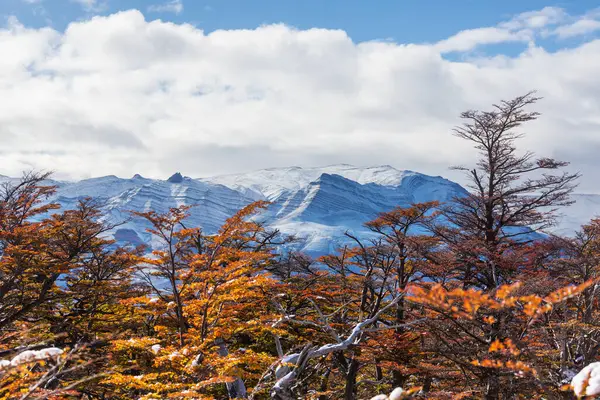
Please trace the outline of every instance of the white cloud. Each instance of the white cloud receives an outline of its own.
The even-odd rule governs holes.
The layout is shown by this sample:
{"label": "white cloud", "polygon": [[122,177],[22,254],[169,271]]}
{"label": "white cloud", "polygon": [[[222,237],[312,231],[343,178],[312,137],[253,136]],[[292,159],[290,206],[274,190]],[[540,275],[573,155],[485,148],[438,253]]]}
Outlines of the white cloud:
{"label": "white cloud", "polygon": [[550,37],[554,36],[560,39],[566,39],[578,36],[584,36],[593,34],[598,31],[600,31],[600,7],[589,11],[582,15],[576,16],[572,16],[565,13],[563,15],[552,28],[542,30],[542,36],[546,37]]}
{"label": "white cloud", "polygon": [[546,7],[540,10],[521,13],[506,21],[501,23],[494,27],[486,27],[464,30],[435,44],[437,50],[443,53],[458,52],[467,52],[482,46],[501,43],[518,42],[525,43],[531,46],[535,45],[536,37],[545,37],[556,36],[562,39],[577,36],[589,34],[600,30],[600,9],[594,10],[580,16],[571,16],[559,7]]}
{"label": "white cloud", "polygon": [[[14,21],[0,32],[0,54],[12,54],[0,59],[0,174],[17,175],[24,169],[37,168],[56,170],[64,176],[78,177],[114,174],[165,177],[177,170],[192,177],[274,166],[317,165],[345,162],[360,165],[387,164],[433,174],[449,175],[446,167],[474,159],[473,149],[450,134],[460,112],[469,108],[487,108],[491,103],[537,89],[544,98],[536,108],[543,113],[540,120],[527,126],[523,146],[544,155],[557,156],[573,161],[573,167],[587,173],[587,187],[599,189],[593,174],[599,167],[600,133],[600,40],[590,40],[575,48],[552,52],[534,46],[517,56],[487,57],[458,62],[442,58],[440,46],[375,42],[354,43],[344,31],[323,29],[298,30],[282,25],[270,25],[251,30],[220,30],[208,34],[190,25],[145,20],[139,11],[129,11],[70,24],[66,31],[27,28]],[[488,42],[497,35],[490,30]]]}
{"label": "white cloud", "polygon": [[584,18],[580,19],[573,23],[568,25],[558,27],[553,33],[560,38],[569,38],[575,36],[579,36],[589,34],[600,30],[600,20]]}
{"label": "white cloud", "polygon": [[442,53],[455,52],[465,52],[473,49],[478,46],[509,42],[529,42],[532,38],[530,33],[524,30],[515,32],[508,29],[493,27],[466,30],[462,31],[451,37],[436,43],[435,48]]}
{"label": "white cloud", "polygon": [[501,27],[512,30],[525,29],[540,29],[552,25],[558,24],[570,18],[569,16],[563,9],[556,7],[545,7],[544,9],[526,12],[519,14],[514,17],[509,21],[500,24]]}
{"label": "white cloud", "polygon": [[30,4],[38,4],[42,2],[44,0],[21,0],[25,3]]}
{"label": "white cloud", "polygon": [[148,7],[148,12],[168,12],[172,13],[179,14],[183,11],[183,4],[181,0],[170,0],[164,4],[152,5]]}
{"label": "white cloud", "polygon": [[448,38],[436,43],[436,49],[442,53],[457,52],[466,52],[474,49],[479,46],[502,43],[512,42],[533,43],[536,35],[541,33],[543,29],[551,25],[557,24],[568,18],[568,14],[561,9],[556,7],[546,7],[540,10],[521,13],[495,27],[485,27],[466,30],[460,32]]}

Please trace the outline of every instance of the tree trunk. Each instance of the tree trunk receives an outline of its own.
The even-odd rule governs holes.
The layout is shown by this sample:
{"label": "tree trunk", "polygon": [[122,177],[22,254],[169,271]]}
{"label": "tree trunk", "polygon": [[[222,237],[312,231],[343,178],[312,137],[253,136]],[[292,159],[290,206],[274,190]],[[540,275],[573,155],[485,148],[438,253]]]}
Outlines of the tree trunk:
{"label": "tree trunk", "polygon": [[405,382],[405,376],[398,370],[393,370],[392,373],[392,385],[394,388],[399,387],[403,387],[403,386]]}
{"label": "tree trunk", "polygon": [[357,360],[353,359],[350,364],[348,370],[346,377],[346,384],[344,396],[344,400],[356,400],[356,380],[359,367],[359,363]]}
{"label": "tree trunk", "polygon": [[[485,400],[495,400],[500,398],[500,383],[499,370],[491,369],[486,377],[486,389]],[[498,337],[501,330],[501,324],[503,319],[501,315],[497,315],[497,321],[491,325],[491,330],[488,336],[488,342],[493,343]]]}
{"label": "tree trunk", "polygon": [[[396,324],[401,325],[405,323],[405,304],[404,297],[398,301],[396,308]],[[392,373],[393,387],[403,387],[405,382],[406,377],[402,374],[400,370],[393,370]],[[396,334],[401,334],[405,332],[405,329],[399,326],[395,330]],[[408,354],[405,355],[405,360],[408,361]],[[406,289],[403,286],[402,289]]]}
{"label": "tree trunk", "polygon": [[[247,398],[247,393],[244,382],[238,376],[235,381],[230,383],[226,383],[227,391],[230,399],[241,398]],[[215,339],[215,344],[220,347],[218,349],[218,354],[223,357],[228,356],[228,350],[226,344],[222,338]]]}
{"label": "tree trunk", "polygon": [[426,375],[423,380],[423,385],[422,392],[424,393],[428,393],[431,389],[432,382],[432,378],[430,375]]}
{"label": "tree trunk", "polygon": [[[323,378],[320,387],[320,392],[326,392],[328,388],[329,382],[329,376],[331,372],[331,369],[327,369],[327,370],[323,376]],[[328,396],[324,395],[320,395],[322,396],[319,396],[319,400],[328,400]]]}
{"label": "tree trunk", "polygon": [[492,371],[487,377],[487,383],[485,397],[486,400],[499,400],[500,389],[499,378],[497,371]]}
{"label": "tree trunk", "polygon": [[383,380],[383,371],[380,365],[380,361],[378,360],[376,360],[376,381],[378,381],[378,382]]}

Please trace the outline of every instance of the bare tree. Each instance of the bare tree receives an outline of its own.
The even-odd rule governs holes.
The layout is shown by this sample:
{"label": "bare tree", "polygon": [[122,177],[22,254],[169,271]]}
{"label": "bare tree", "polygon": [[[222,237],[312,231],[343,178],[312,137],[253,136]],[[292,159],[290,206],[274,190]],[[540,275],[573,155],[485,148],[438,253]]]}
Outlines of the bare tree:
{"label": "bare tree", "polygon": [[[456,198],[454,203],[443,208],[442,213],[450,227],[437,226],[436,232],[452,245],[464,244],[474,239],[479,241],[488,254],[484,261],[486,267],[467,276],[476,274],[479,284],[488,289],[493,289],[508,279],[493,259],[503,245],[529,242],[531,233],[551,227],[555,222],[557,208],[571,204],[569,195],[576,186],[579,173],[562,172],[553,174],[546,171],[557,171],[569,163],[545,157],[538,158],[530,151],[518,155],[516,141],[524,135],[517,131],[522,124],[536,119],[540,113],[527,111],[527,107],[540,100],[532,92],[492,106],[492,111],[466,111],[460,115],[466,122],[454,130],[455,136],[470,141],[479,152],[480,157],[474,168],[454,167],[465,172],[469,182],[470,193],[466,196]],[[461,253],[469,253],[468,249],[476,247],[471,243],[461,249]]]}
{"label": "bare tree", "polygon": [[[518,153],[516,143],[523,135],[518,129],[526,122],[534,121],[540,114],[527,109],[540,99],[531,92],[524,95],[494,105],[491,111],[467,111],[461,114],[464,123],[453,130],[455,135],[472,143],[479,153],[479,159],[474,167],[454,167],[466,173],[470,192],[465,196],[456,198],[453,203],[442,207],[441,214],[445,221],[434,223],[433,230],[452,254],[455,276],[462,280],[465,287],[475,286],[484,291],[493,291],[501,285],[512,281],[522,268],[523,257],[519,255],[535,238],[533,234],[555,225],[557,208],[571,204],[570,194],[576,186],[579,173],[557,172],[569,163],[545,157],[538,158],[531,152]],[[483,378],[486,399],[498,399],[500,395],[500,380],[497,371],[491,370]],[[489,326],[485,339],[488,344],[497,339],[503,330],[502,322],[505,318],[498,314],[497,321]]]}

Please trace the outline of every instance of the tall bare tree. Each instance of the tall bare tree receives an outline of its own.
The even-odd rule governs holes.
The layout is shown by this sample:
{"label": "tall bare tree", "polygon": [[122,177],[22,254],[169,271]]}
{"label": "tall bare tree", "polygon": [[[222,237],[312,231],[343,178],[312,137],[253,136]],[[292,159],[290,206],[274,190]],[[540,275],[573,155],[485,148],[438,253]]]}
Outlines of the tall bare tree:
{"label": "tall bare tree", "polygon": [[478,240],[482,246],[466,245],[461,252],[468,255],[470,248],[484,249],[488,254],[484,259],[485,268],[467,273],[467,277],[476,278],[478,284],[488,289],[494,289],[509,278],[493,260],[501,248],[529,242],[532,233],[551,227],[555,222],[557,208],[571,204],[570,194],[575,187],[579,174],[559,170],[569,163],[545,157],[538,158],[530,151],[519,154],[515,142],[524,136],[519,130],[522,124],[536,119],[540,113],[526,110],[540,99],[532,92],[494,105],[491,111],[467,111],[461,114],[464,123],[453,130],[456,137],[470,141],[479,152],[479,159],[474,167],[454,167],[466,173],[469,183],[470,194],[456,198],[454,204],[443,208],[443,215],[451,225],[447,228],[438,227],[437,232],[452,244],[467,243],[466,238]]}
{"label": "tall bare tree", "polygon": [[[534,234],[552,226],[555,222],[557,208],[571,204],[570,195],[580,174],[561,171],[569,163],[545,157],[538,158],[530,151],[518,152],[516,142],[525,135],[519,130],[523,124],[535,120],[540,113],[527,110],[540,99],[531,92],[524,95],[494,105],[490,111],[466,111],[461,114],[464,123],[454,129],[455,136],[471,142],[478,151],[479,159],[474,167],[454,167],[467,175],[469,193],[443,208],[441,214],[446,221],[433,227],[435,232],[442,240],[453,255],[456,278],[463,280],[464,287],[475,287],[485,291],[493,291],[503,284],[512,282],[523,267],[524,256],[519,252],[532,242]],[[482,374],[486,388],[485,399],[498,399],[501,392],[499,374],[492,369]],[[506,316],[498,315],[487,331],[484,340],[489,343],[497,339],[504,329],[502,325]]]}

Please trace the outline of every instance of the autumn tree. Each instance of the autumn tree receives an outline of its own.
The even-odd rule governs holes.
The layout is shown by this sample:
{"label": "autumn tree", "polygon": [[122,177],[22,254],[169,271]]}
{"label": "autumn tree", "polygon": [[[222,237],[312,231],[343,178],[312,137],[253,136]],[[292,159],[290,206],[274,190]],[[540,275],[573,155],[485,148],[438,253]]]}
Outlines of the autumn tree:
{"label": "autumn tree", "polygon": [[70,345],[117,337],[120,332],[128,331],[127,316],[132,310],[123,304],[125,300],[145,292],[144,288],[134,282],[134,274],[142,248],[117,247],[114,240],[107,237],[106,233],[113,229],[116,225],[102,221],[103,214],[95,200],[87,198],[79,201],[73,209],[54,214],[50,218],[51,223],[59,228],[51,242],[67,253],[77,251],[77,255],[69,262],[70,268],[69,272],[61,277],[59,284],[61,291],[59,300],[54,306],[54,311],[43,319],[51,324],[51,332],[68,334]]}
{"label": "autumn tree", "polygon": [[[475,287],[485,291],[495,291],[500,285],[512,283],[523,270],[523,261],[532,241],[541,237],[535,234],[553,225],[558,207],[572,204],[569,197],[580,174],[566,172],[554,173],[569,164],[550,158],[536,158],[532,152],[518,153],[516,143],[523,135],[519,130],[524,123],[533,121],[540,115],[527,109],[540,100],[531,93],[494,105],[491,111],[466,111],[460,115],[466,122],[454,130],[455,135],[472,143],[481,156],[474,167],[458,167],[459,170],[465,171],[470,192],[441,208],[441,219],[432,229],[453,257],[452,261],[447,267],[453,270],[455,278],[462,282],[463,288]],[[488,400],[499,398],[500,384],[497,373],[492,370],[485,379],[487,388],[485,396]],[[497,315],[495,323],[490,324],[485,341],[493,342],[503,335],[505,316]]]}
{"label": "autumn tree", "polygon": [[[596,361],[600,350],[600,306],[598,297],[599,283],[589,286],[570,302],[555,311],[553,318],[549,318],[548,335],[547,341],[549,346],[554,352],[553,362],[558,366],[558,372],[554,374],[557,383],[569,378],[578,370],[592,362]],[[600,220],[594,218],[571,237],[565,237],[553,236],[549,242],[548,252],[551,256],[549,263],[549,279],[544,283],[548,285],[553,281],[555,285],[580,284],[591,281],[596,282],[600,279]]]}
{"label": "autumn tree", "polygon": [[[399,290],[404,291],[410,282],[415,279],[419,279],[428,272],[427,267],[428,261],[426,257],[438,243],[437,239],[428,234],[426,226],[436,219],[437,215],[435,209],[439,206],[438,202],[417,203],[409,207],[398,207],[391,211],[382,213],[375,219],[366,223],[366,227],[379,235],[382,240],[377,245],[381,247],[387,247],[394,257],[394,268],[396,285]],[[400,300],[396,307],[396,322],[400,324],[404,322],[404,302]]]}
{"label": "autumn tree", "polygon": [[[287,284],[273,301],[282,316],[275,324],[287,327],[288,333],[301,328],[311,333],[311,341],[301,335],[294,337],[297,343],[306,343],[302,349],[295,348],[291,354],[279,354],[281,364],[294,363],[293,368],[280,364],[270,378],[277,378],[271,390],[272,398],[285,399],[308,395],[312,390],[320,394],[320,399],[335,398],[335,393],[348,400],[362,398],[372,385],[397,385],[407,383],[396,365],[407,362],[408,354],[400,351],[408,349],[414,339],[404,331],[408,324],[404,301],[405,291],[409,283],[422,278],[426,262],[421,255],[433,246],[436,240],[430,236],[413,235],[435,216],[433,209],[437,203],[424,203],[383,213],[366,225],[376,234],[376,238],[366,241],[347,233],[354,245],[343,247],[338,253],[321,257],[316,263],[321,266],[321,271],[311,269],[311,263],[301,257],[284,263],[286,272],[293,268],[303,279],[295,282],[288,273],[284,274]],[[386,377],[391,368],[395,374],[393,380]],[[392,332],[391,337],[383,332]]]}
{"label": "autumn tree", "polygon": [[171,208],[169,212],[161,215],[153,211],[131,213],[134,215],[146,219],[152,226],[146,230],[158,239],[160,247],[152,250],[152,257],[143,258],[144,263],[138,271],[156,296],[168,303],[172,303],[178,330],[181,346],[184,342],[182,337],[187,331],[189,324],[183,314],[183,302],[181,294],[187,287],[187,282],[182,278],[190,272],[192,258],[199,250],[201,233],[198,228],[188,229],[183,225],[183,220],[189,216],[189,207],[185,206],[177,208]]}
{"label": "autumn tree", "polygon": [[[480,398],[489,395],[489,386],[480,383],[486,383],[492,370],[502,382],[497,394],[499,398],[508,399],[520,398],[551,399],[570,398],[569,394],[562,391],[560,379],[556,383],[552,364],[553,346],[548,343],[548,319],[597,283],[591,280],[579,285],[572,285],[553,290],[546,290],[544,294],[533,293],[523,284],[502,285],[493,293],[485,293],[476,289],[447,289],[437,284],[427,288],[415,287],[409,300],[424,306],[427,311],[427,318],[423,321],[428,333],[425,346],[437,347],[437,352],[447,359],[446,364],[454,366],[460,374],[445,373],[430,394],[435,398]],[[489,342],[487,325],[495,325],[498,314],[504,319],[502,335]]]}
{"label": "autumn tree", "polygon": [[461,114],[464,124],[453,131],[457,137],[471,142],[478,151],[480,157],[475,167],[456,167],[466,173],[470,191],[467,195],[458,197],[442,209],[445,225],[439,225],[435,232],[449,245],[454,247],[464,263],[463,279],[469,283],[487,290],[493,290],[501,284],[510,282],[514,269],[504,268],[498,258],[507,246],[513,247],[518,243],[526,243],[531,240],[532,233],[546,229],[554,224],[557,208],[571,204],[569,196],[580,174],[568,172],[554,173],[569,163],[545,157],[538,158],[531,152],[518,153],[516,141],[524,135],[519,130],[524,123],[534,121],[540,114],[527,110],[540,99],[529,93],[493,106],[491,111],[467,111]]}
{"label": "autumn tree", "polygon": [[[74,393],[92,385],[86,377],[98,377],[107,369],[108,342],[128,330],[125,316],[132,310],[122,304],[123,300],[135,294],[132,278],[135,263],[135,250],[119,248],[105,235],[116,226],[102,221],[102,214],[97,204],[90,199],[82,199],[71,210],[59,210],[57,205],[50,201],[55,188],[47,183],[49,174],[27,174],[19,181],[9,181],[3,185],[0,207],[0,320],[2,353],[13,358],[1,360],[6,364],[0,380],[0,387],[8,392],[29,386],[46,393],[65,390]],[[39,353],[46,348],[54,349],[48,358],[48,351]],[[84,347],[87,359],[81,357]],[[47,358],[55,361],[49,366]]]}
{"label": "autumn tree", "polygon": [[49,255],[46,250],[55,228],[47,221],[42,216],[51,210],[56,210],[58,205],[46,202],[54,192],[54,188],[43,183],[49,174],[26,174],[19,182],[6,181],[2,186],[0,205],[0,328],[4,328],[21,318],[26,317],[38,307],[43,305],[56,289],[55,284],[61,273],[67,272],[65,263],[72,254],[57,258]]}
{"label": "autumn tree", "polygon": [[[84,345],[77,345],[71,349],[65,350],[39,341],[33,345],[22,345],[17,347],[3,348],[7,343],[12,341],[14,334],[3,334],[0,338],[0,358],[0,399],[63,399],[80,398],[85,391],[85,387],[105,376],[105,372],[94,373],[89,371],[100,361],[89,352],[89,348]],[[21,332],[20,340],[27,340],[28,335]]]}
{"label": "autumn tree", "polygon": [[119,371],[103,383],[123,397],[138,396],[145,398],[167,397],[226,398],[246,398],[249,386],[259,379],[260,375],[275,358],[274,328],[270,322],[274,319],[270,295],[276,282],[266,270],[275,259],[274,245],[279,243],[278,234],[267,230],[251,217],[265,207],[265,203],[258,202],[245,207],[226,221],[216,234],[205,234],[200,229],[186,226],[187,207],[174,208],[164,215],[149,213],[137,214],[151,223],[149,230],[156,238],[154,251],[142,260],[141,271],[152,291],[152,297],[144,296],[129,300],[145,323],[151,322],[152,330],[141,329],[136,337],[115,342],[114,350]]}
{"label": "autumn tree", "polygon": [[[409,284],[420,280],[432,273],[429,257],[439,244],[438,239],[430,234],[427,228],[435,219],[438,215],[436,209],[441,205],[437,202],[416,203],[408,207],[398,207],[391,211],[382,213],[375,219],[365,224],[367,228],[379,235],[380,241],[375,245],[387,250],[393,263],[395,286],[400,293],[405,292]],[[402,374],[402,369],[408,370],[410,365],[409,358],[409,352],[396,348],[392,351],[382,352],[382,356],[392,362],[396,361],[400,367],[393,370],[393,387],[403,387],[406,382],[407,374]],[[405,331],[403,326],[407,319],[405,298],[401,297],[396,304],[396,316],[394,334],[392,344],[402,344],[406,346],[406,341],[414,340],[414,335]]]}

